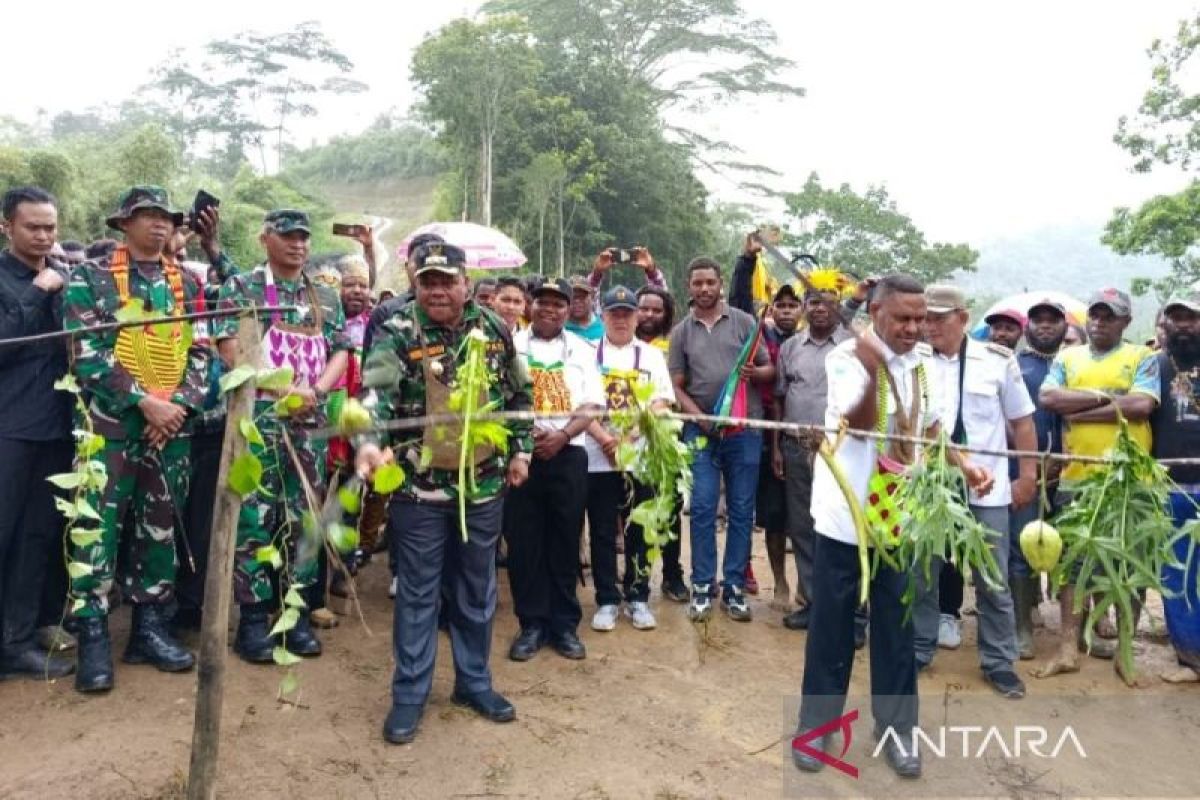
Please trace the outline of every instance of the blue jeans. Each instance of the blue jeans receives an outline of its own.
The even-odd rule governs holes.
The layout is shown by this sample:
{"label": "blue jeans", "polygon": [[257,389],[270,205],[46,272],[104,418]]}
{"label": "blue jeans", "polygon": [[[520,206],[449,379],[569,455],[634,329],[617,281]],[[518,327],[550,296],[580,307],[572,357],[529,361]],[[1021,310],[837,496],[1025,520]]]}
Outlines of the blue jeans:
{"label": "blue jeans", "polygon": [[[749,558],[762,446],[761,431],[747,430],[728,437],[704,434],[707,442],[704,448],[695,452],[692,467],[693,482],[690,520],[691,526],[692,583],[712,585],[715,579],[717,562],[716,523],[721,477],[725,480],[727,520],[727,536],[723,562],[723,578],[726,594],[734,587],[740,590],[744,587],[746,568]],[[683,432],[684,441],[690,443],[703,434],[697,426],[688,423]]]}

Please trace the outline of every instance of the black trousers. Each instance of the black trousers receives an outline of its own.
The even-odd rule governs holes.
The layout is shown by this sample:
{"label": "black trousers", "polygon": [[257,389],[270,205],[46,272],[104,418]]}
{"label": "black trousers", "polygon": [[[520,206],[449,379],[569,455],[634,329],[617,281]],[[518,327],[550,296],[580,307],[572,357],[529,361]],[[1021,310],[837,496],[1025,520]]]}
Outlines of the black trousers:
{"label": "black trousers", "polygon": [[681,562],[682,524],[682,501],[676,493],[672,529],[673,537],[662,549],[662,576],[664,583],[675,580],[683,581],[683,570]]}
{"label": "black trousers", "polygon": [[191,477],[189,493],[182,516],[185,527],[182,536],[176,537],[179,566],[176,578],[176,599],[181,610],[198,611],[202,609],[219,469],[224,432],[224,424],[218,424],[199,430],[192,436]]}
{"label": "black trousers", "polygon": [[624,600],[628,602],[646,602],[649,598],[649,566],[646,560],[647,547],[642,526],[628,523],[628,517],[633,506],[651,497],[651,489],[635,482],[620,471],[588,473],[587,504],[587,515],[589,526],[591,563],[598,606],[620,604],[623,595],[617,590],[617,567],[616,538],[619,534],[624,540]]}
{"label": "black trousers", "polygon": [[965,584],[963,575],[954,564],[947,562],[939,575],[939,607],[940,613],[960,618],[960,613],[964,600]]}
{"label": "black trousers", "polygon": [[[0,438],[0,631],[0,655],[14,655],[32,647],[42,604],[47,565],[52,561],[62,564],[64,560],[65,521],[54,506],[55,488],[45,479],[52,474],[71,472],[74,449],[72,441],[32,442]],[[61,616],[66,598],[65,586],[57,601],[48,600]]]}
{"label": "black trousers", "polygon": [[[813,594],[806,647],[800,716],[800,728],[811,729],[842,716],[850,680],[854,654],[855,611],[858,606],[860,575],[857,547],[831,539],[818,533],[815,546]],[[892,726],[899,735],[909,732],[917,721],[916,669],[912,625],[904,621],[905,607],[901,600],[909,577],[882,565],[869,587],[871,693],[873,714],[877,730]]]}
{"label": "black trousers", "polygon": [[567,445],[550,460],[534,459],[530,465],[529,478],[522,486],[511,491],[506,501],[510,507],[508,568],[516,615],[522,628],[538,627],[552,635],[576,631],[582,614],[576,591],[579,565],[579,544],[587,495],[587,453],[582,447]]}

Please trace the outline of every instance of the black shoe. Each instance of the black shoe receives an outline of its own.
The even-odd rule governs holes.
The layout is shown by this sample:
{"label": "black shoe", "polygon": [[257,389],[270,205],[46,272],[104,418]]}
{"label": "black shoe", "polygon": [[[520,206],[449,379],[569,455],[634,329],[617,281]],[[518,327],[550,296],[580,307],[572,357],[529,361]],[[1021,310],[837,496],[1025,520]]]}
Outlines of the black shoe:
{"label": "black shoe", "polygon": [[5,656],[0,663],[0,678],[25,677],[52,679],[62,678],[72,673],[75,668],[73,660],[46,651],[36,646],[31,646],[15,654]]}
{"label": "black shoe", "polygon": [[424,710],[424,705],[393,704],[383,726],[383,736],[386,741],[393,744],[406,744],[412,742],[415,738],[418,726]]}
{"label": "black shoe", "polygon": [[453,694],[451,700],[457,705],[469,707],[488,720],[499,723],[510,722],[516,718],[515,708],[509,701],[497,692],[490,690],[471,694],[461,693],[456,690]]}
{"label": "black shoe", "polygon": [[663,580],[662,589],[663,595],[673,601],[682,603],[687,602],[690,598],[690,592],[688,587],[681,577],[676,577]]}
{"label": "black shoe", "polygon": [[315,657],[320,655],[322,651],[322,644],[312,631],[310,620],[310,612],[306,609],[301,609],[298,620],[293,628],[287,631],[282,635],[284,647],[293,654],[308,657]]}
{"label": "black shoe", "polygon": [[864,648],[867,642],[868,634],[866,625],[860,627],[856,626],[854,632],[854,644],[855,650],[860,650]]}
{"label": "black shoe", "polygon": [[77,638],[77,668],[75,680],[75,687],[77,691],[84,693],[104,692],[112,689],[114,684],[114,674],[110,641],[106,617],[81,619],[76,623],[74,632]]}
{"label": "black shoe", "polygon": [[122,660],[131,664],[152,664],[162,672],[179,672],[190,670],[195,664],[194,655],[176,641],[168,629],[165,610],[160,604],[136,604],[133,608],[133,623],[129,641]]}
{"label": "black shoe", "polygon": [[[824,769],[825,763],[810,753],[798,748],[793,744],[791,750],[793,762],[797,768],[803,771],[815,773]],[[808,741],[808,746],[823,752],[828,752],[833,737],[830,733],[817,739]],[[797,731],[797,736],[802,735],[812,729],[801,729]]]}
{"label": "black shoe", "polygon": [[889,737],[883,741],[882,746],[887,763],[899,777],[912,779],[920,777],[922,769],[920,756],[914,747],[914,752],[908,753],[904,751],[894,737]]}
{"label": "black shoe", "polygon": [[785,628],[792,630],[807,630],[809,623],[809,608],[806,606],[784,616],[782,621]]}
{"label": "black shoe", "polygon": [[554,636],[552,644],[556,652],[565,658],[575,660],[580,660],[586,658],[586,648],[582,642],[574,631],[566,631]]}
{"label": "black shoe", "polygon": [[239,619],[234,645],[235,652],[246,662],[257,664],[273,663],[273,649],[280,644],[277,638],[270,635],[269,606],[267,602],[241,605]]}
{"label": "black shoe", "polygon": [[545,637],[541,628],[534,626],[522,628],[510,647],[509,656],[511,660],[522,662],[530,660],[545,643]]}
{"label": "black shoe", "polygon": [[986,680],[998,694],[1007,699],[1020,699],[1025,696],[1026,688],[1024,684],[1014,671],[1010,669],[998,669],[983,673]]}

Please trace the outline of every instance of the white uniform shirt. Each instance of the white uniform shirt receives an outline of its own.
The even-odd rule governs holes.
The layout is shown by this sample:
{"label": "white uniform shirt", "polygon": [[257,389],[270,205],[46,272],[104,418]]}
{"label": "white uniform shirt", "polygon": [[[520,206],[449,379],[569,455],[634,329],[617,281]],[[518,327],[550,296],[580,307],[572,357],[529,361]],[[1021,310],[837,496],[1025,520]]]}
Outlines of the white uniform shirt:
{"label": "white uniform shirt", "polygon": [[[921,417],[914,435],[921,435],[942,417],[940,402],[942,395],[930,362],[932,350],[922,343],[906,354],[896,354],[871,331],[863,336],[872,336],[883,351],[886,364],[904,405],[903,414],[911,411],[914,391],[920,391],[912,371],[923,363],[930,396],[922,400]],[[825,426],[833,428],[861,401],[869,381],[867,371],[855,354],[856,340],[850,339],[841,344],[827,356],[825,362],[828,384],[828,402],[825,415]],[[815,464],[811,506],[815,531],[840,542],[857,546],[857,535],[849,507],[841,490],[823,460],[818,458]],[[876,439],[847,436],[834,456],[861,504],[866,505],[869,485],[879,451]],[[890,388],[887,397],[886,432],[897,433],[896,404]]]}
{"label": "white uniform shirt", "polygon": [[[1019,365],[1014,355],[1003,346],[988,344],[967,336],[966,367],[962,382],[963,420],[967,445],[989,450],[1007,450],[1007,422],[1032,415],[1036,409],[1022,377]],[[948,356],[935,352],[932,362],[937,372],[944,413],[942,426],[948,436],[954,432],[959,406],[959,390],[960,366],[957,352]],[[988,469],[995,478],[994,488],[982,497],[971,491],[969,503],[983,507],[1007,507],[1011,501],[1011,481],[1009,475],[1008,461],[1005,457],[968,453],[967,457],[975,465]]]}
{"label": "white uniform shirt", "polygon": [[[544,340],[535,336],[531,326],[513,335],[515,351],[527,367],[531,359],[543,365],[559,363],[563,365],[564,382],[570,395],[570,410],[574,411],[585,405],[605,406],[605,397],[598,370],[595,363],[595,351],[584,339],[564,330],[553,340]],[[552,419],[540,419],[535,422],[535,428],[546,430],[561,430],[570,422],[569,416]],[[570,444],[583,447],[585,434],[581,433],[571,439]],[[535,407],[534,412],[541,410]]]}
{"label": "white uniform shirt", "polygon": [[[603,386],[603,376],[606,370],[628,372],[637,369],[640,381],[651,385],[655,388],[650,402],[664,401],[669,404],[675,403],[674,391],[663,352],[656,347],[634,338],[629,344],[622,346],[614,345],[606,336],[602,340],[602,344],[593,351]],[[585,444],[589,459],[588,472],[612,472],[615,468],[605,455],[599,443],[590,435],[586,435]]]}

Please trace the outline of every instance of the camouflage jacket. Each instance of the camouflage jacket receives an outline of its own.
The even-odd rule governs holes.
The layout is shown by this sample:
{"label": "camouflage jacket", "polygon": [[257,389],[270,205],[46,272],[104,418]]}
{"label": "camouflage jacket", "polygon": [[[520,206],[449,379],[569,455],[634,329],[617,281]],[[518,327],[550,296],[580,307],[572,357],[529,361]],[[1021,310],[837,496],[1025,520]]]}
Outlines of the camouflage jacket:
{"label": "camouflage jacket", "polygon": [[[494,377],[488,398],[505,410],[529,411],[532,407],[532,390],[527,373],[517,358],[512,339],[503,321],[492,312],[468,301],[461,324],[454,330],[434,324],[416,302],[405,305],[379,327],[364,361],[364,403],[378,423],[426,415],[426,388],[422,361],[426,352],[417,329],[423,330],[429,356],[441,365],[440,380],[451,386],[466,336],[477,327],[488,339],[487,356],[489,371]],[[422,431],[385,431],[358,439],[392,446],[408,477],[398,493],[406,498],[426,502],[458,501],[458,471],[421,466]],[[498,497],[503,491],[508,458],[518,453],[532,453],[532,424],[527,421],[510,421],[506,423],[510,433],[508,455],[497,453],[474,468],[478,493],[471,501],[477,504]]]}
{"label": "camouflage jacket", "polygon": [[[316,314],[311,302],[309,287],[313,288],[320,311],[322,330],[330,356],[340,351],[349,351],[352,345],[345,331],[345,318],[339,295],[327,286],[313,283],[308,276],[302,274],[299,280],[290,281],[274,277],[279,306],[298,306],[298,311],[281,313],[280,321],[290,324],[310,326],[316,324]],[[218,309],[242,308],[267,305],[265,294],[267,265],[263,264],[250,271],[233,274],[222,286],[219,294]],[[217,318],[213,327],[214,342],[238,336],[238,317]],[[274,403],[271,398],[260,398],[256,403],[256,415]],[[265,334],[273,324],[272,315],[261,315],[259,319]],[[274,415],[267,414],[264,432],[271,427],[270,422]],[[309,424],[325,424],[323,419],[309,418]]]}
{"label": "camouflage jacket", "polygon": [[[119,331],[109,330],[82,334],[72,338],[72,370],[85,394],[95,432],[109,439],[141,438],[145,422],[137,403],[149,393],[118,360],[115,351]],[[94,262],[85,262],[73,268],[64,299],[64,327],[69,330],[116,322],[121,303],[108,258]],[[200,287],[186,269],[180,268],[185,303],[182,309],[175,308],[175,298],[159,263],[135,262],[131,260],[129,271],[129,296],[141,300],[146,310],[157,315],[194,312]],[[212,353],[208,347],[194,342],[189,348],[182,381],[170,399],[188,409],[189,421],[202,411],[208,386],[208,374]],[[190,331],[190,323],[183,321],[182,325]]]}

